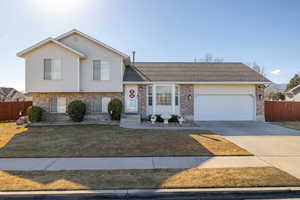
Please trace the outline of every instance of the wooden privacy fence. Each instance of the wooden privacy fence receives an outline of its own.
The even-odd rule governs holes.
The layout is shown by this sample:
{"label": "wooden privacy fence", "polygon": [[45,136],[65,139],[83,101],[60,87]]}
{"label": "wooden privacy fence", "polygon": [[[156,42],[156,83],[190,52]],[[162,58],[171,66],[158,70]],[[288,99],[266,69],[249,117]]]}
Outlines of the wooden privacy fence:
{"label": "wooden privacy fence", "polygon": [[265,101],[265,117],[266,121],[290,121],[288,120],[295,121],[300,121],[300,102],[291,102],[271,101]]}
{"label": "wooden privacy fence", "polygon": [[[30,106],[32,105],[32,101],[24,101],[20,102],[0,102],[0,121],[9,120],[16,120],[21,116],[22,116],[26,115],[26,109]],[[21,115],[20,114],[21,112]]]}

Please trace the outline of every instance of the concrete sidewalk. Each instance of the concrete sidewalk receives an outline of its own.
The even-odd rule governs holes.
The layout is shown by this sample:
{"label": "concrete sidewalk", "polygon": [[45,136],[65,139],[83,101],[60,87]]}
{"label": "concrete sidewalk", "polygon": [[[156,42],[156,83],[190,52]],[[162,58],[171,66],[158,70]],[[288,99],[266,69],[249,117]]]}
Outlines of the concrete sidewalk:
{"label": "concrete sidewalk", "polygon": [[271,165],[254,156],[229,156],[207,157],[138,157],[114,158],[6,158],[0,158],[0,170],[22,170],[26,171],[43,170],[47,171],[70,170],[107,170],[130,169],[150,169],[173,168],[231,168],[254,167],[267,167]]}

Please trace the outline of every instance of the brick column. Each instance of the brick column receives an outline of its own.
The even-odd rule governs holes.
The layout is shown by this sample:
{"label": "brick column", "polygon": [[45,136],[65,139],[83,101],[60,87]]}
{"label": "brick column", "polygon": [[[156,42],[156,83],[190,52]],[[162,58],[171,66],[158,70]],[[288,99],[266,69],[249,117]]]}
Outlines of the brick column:
{"label": "brick column", "polygon": [[187,120],[193,120],[194,116],[194,86],[192,85],[180,85],[180,114],[184,116],[186,119]]}
{"label": "brick column", "polygon": [[138,111],[141,115],[142,119],[145,119],[147,114],[146,110],[147,108],[147,86],[145,85],[138,85]]}
{"label": "brick column", "polygon": [[255,86],[256,100],[256,120],[259,121],[265,121],[264,110],[264,92],[265,86],[263,85],[257,85]]}

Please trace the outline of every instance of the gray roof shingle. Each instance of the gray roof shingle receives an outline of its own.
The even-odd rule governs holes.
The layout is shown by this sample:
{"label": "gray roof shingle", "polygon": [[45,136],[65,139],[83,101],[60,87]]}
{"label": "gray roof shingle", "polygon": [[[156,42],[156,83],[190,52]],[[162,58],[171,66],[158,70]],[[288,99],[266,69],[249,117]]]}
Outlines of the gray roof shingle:
{"label": "gray roof shingle", "polygon": [[251,82],[272,82],[266,78],[246,65],[242,63],[216,63],[212,62],[208,63],[202,62],[195,63],[189,62],[137,62],[132,66],[127,66],[125,70],[124,77],[124,81],[162,81],[199,82],[224,82],[228,81]]}

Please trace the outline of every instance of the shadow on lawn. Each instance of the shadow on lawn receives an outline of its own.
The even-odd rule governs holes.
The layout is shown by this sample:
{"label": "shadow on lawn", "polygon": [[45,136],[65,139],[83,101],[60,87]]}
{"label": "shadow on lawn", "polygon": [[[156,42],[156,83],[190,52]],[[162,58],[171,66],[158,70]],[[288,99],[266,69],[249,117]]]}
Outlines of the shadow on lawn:
{"label": "shadow on lawn", "polygon": [[29,172],[13,171],[0,171],[0,190],[4,191],[11,190],[68,190],[101,189],[139,189],[180,188],[223,187],[232,187],[287,186],[300,186],[300,181],[290,175],[275,168],[269,167],[261,168],[245,168],[211,169],[167,169],[145,170],[121,170],[99,171],[33,171]]}

